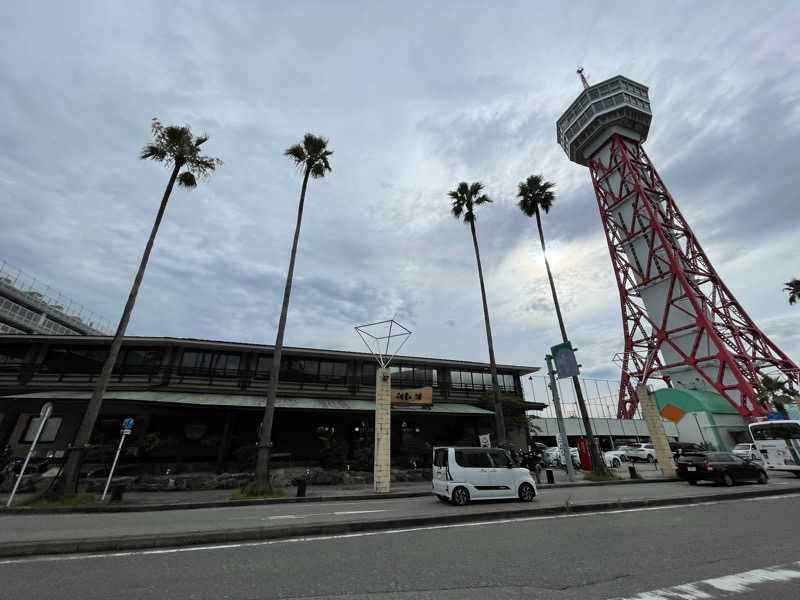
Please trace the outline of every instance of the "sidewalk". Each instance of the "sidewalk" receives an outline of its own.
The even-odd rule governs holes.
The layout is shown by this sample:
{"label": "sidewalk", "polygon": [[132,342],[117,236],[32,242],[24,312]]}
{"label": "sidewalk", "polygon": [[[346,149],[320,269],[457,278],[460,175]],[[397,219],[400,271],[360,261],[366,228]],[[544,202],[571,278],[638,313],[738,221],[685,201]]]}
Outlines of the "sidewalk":
{"label": "sidewalk", "polygon": [[181,510],[110,513],[28,514],[0,514],[0,556],[12,556],[111,551],[277,539],[412,527],[573,513],[739,499],[800,493],[800,479],[775,474],[767,485],[743,484],[730,488],[706,484],[691,486],[683,482],[655,481],[646,485],[626,483],[608,485],[582,484],[547,489],[543,485],[534,503],[510,501],[475,502],[461,508],[439,502],[428,493],[423,496],[409,498],[383,497],[379,499],[354,501],[346,495],[325,504],[311,503],[287,504],[283,503]]}
{"label": "sidewalk", "polygon": [[[367,500],[380,498],[426,496],[430,494],[431,484],[429,480],[419,482],[393,482],[389,494],[375,494],[372,484],[326,485],[308,485],[305,498],[296,498],[296,487],[283,487],[284,497],[265,500],[230,500],[231,490],[220,489],[214,490],[199,490],[157,491],[149,492],[131,491],[124,494],[122,503],[94,505],[72,508],[46,509],[35,509],[19,508],[26,512],[33,510],[40,512],[122,512],[126,510],[165,510],[176,508],[234,506],[241,506],[249,504],[262,504],[308,502],[346,498]],[[568,482],[566,470],[553,469],[555,485],[547,484],[545,472],[541,474],[542,482],[537,486],[544,490],[553,487],[581,485],[603,485],[607,483],[590,482],[583,479],[584,472],[577,471],[575,483]],[[647,463],[640,463],[634,466],[642,481],[663,480],[663,475],[657,466]],[[13,507],[17,507],[34,494],[16,494]],[[614,471],[628,483],[632,483],[626,466]],[[8,494],[0,494],[0,515],[4,514]]]}

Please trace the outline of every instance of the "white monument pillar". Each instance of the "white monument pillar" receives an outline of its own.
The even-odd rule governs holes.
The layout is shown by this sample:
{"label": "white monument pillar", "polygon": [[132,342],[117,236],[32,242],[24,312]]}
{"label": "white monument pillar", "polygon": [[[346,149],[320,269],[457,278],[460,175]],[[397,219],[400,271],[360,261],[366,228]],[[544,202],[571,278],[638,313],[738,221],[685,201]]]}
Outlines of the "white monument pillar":
{"label": "white monument pillar", "polygon": [[376,372],[375,425],[374,458],[374,491],[379,492],[389,492],[391,475],[390,462],[391,436],[391,377],[389,368],[378,368]]}

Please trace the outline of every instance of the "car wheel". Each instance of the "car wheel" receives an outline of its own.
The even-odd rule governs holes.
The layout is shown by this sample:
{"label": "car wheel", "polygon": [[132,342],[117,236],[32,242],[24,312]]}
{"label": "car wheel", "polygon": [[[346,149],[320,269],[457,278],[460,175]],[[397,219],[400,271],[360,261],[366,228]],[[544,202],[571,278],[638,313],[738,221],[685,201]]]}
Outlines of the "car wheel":
{"label": "car wheel", "polygon": [[463,506],[469,503],[470,499],[469,493],[467,489],[463,487],[459,486],[453,490],[451,496],[452,502],[458,506]]}
{"label": "car wheel", "polygon": [[724,473],[722,478],[722,482],[726,487],[730,487],[734,485],[734,480],[732,476],[728,473]]}
{"label": "car wheel", "polygon": [[697,480],[690,480],[692,479],[688,480],[688,484],[691,485],[697,485]]}
{"label": "car wheel", "polygon": [[648,463],[652,463],[655,462],[655,458],[651,455],[648,455],[647,460]]}
{"label": "car wheel", "polygon": [[520,500],[527,502],[532,502],[536,494],[536,493],[532,485],[526,482],[521,484],[519,488],[518,493]]}
{"label": "car wheel", "polygon": [[615,458],[612,462],[612,467],[617,468],[618,468],[622,465],[621,464],[620,460]]}
{"label": "car wheel", "polygon": [[759,473],[758,479],[758,483],[761,484],[767,484],[768,482],[768,477],[766,473],[767,472],[761,471]]}

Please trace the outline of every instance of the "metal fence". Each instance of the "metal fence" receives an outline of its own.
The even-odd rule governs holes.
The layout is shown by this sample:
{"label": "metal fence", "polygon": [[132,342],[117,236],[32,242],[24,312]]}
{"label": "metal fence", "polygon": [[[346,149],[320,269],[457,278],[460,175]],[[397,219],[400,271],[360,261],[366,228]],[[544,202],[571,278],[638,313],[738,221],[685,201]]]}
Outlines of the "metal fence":
{"label": "metal fence", "polygon": [[[110,322],[52,287],[47,285],[3,260],[0,264],[0,285],[5,285],[24,295],[30,300],[39,304],[49,311],[60,313],[69,319],[84,327],[89,327],[99,334],[109,334],[113,329]],[[70,331],[58,331],[60,325],[53,323],[51,328],[45,324],[45,328],[55,333],[74,333]]]}
{"label": "metal fence", "polygon": [[[584,398],[589,418],[606,419],[616,419],[617,415],[620,381],[616,380],[578,377]],[[545,418],[556,418],[548,377],[544,375],[532,375],[527,378],[527,382],[523,380],[525,395],[530,400],[546,403],[548,407],[540,411],[532,411],[533,415]],[[571,418],[580,417],[573,380],[569,378],[564,380],[556,379],[559,397],[562,405],[562,410],[565,418]],[[653,380],[650,384],[653,388],[658,389],[666,385],[660,380]],[[638,405],[634,418],[642,419],[641,411]]]}

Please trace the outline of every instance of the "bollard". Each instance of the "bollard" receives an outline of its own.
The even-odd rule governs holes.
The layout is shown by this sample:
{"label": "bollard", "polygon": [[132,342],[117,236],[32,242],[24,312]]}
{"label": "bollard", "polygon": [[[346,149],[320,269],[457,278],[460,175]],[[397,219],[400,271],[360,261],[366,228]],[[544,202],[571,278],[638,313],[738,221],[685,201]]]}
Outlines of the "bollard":
{"label": "bollard", "polygon": [[639,477],[634,466],[633,467],[632,465],[628,467],[629,473],[631,479],[638,479]]}
{"label": "bollard", "polygon": [[306,493],[307,479],[301,478],[296,480],[297,490],[297,497],[305,497]]}
{"label": "bollard", "polygon": [[547,469],[546,471],[546,475],[547,483],[550,484],[555,484],[554,473],[552,469]]}

